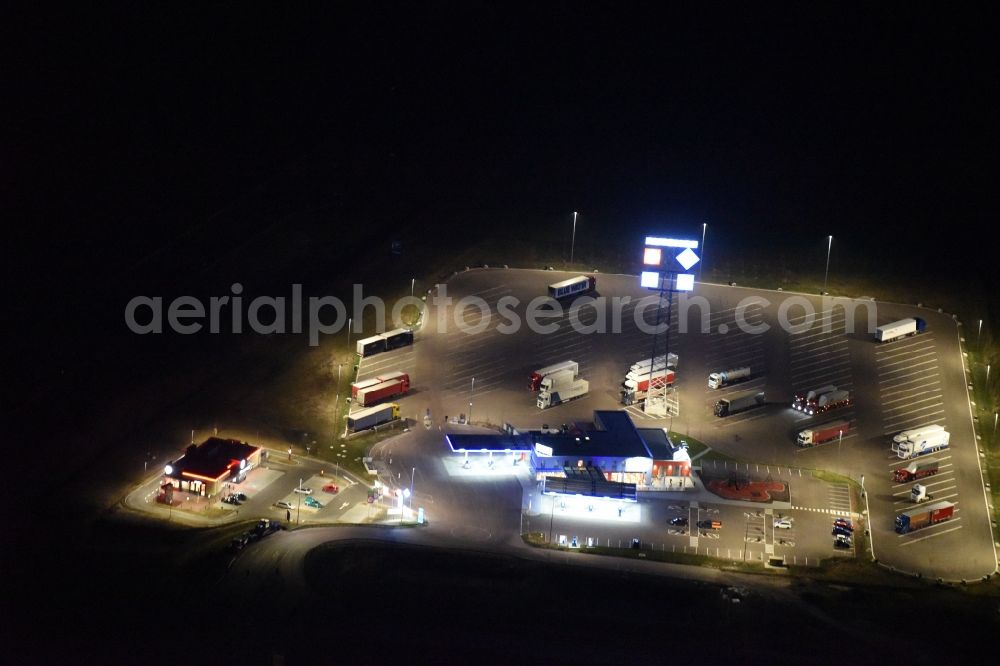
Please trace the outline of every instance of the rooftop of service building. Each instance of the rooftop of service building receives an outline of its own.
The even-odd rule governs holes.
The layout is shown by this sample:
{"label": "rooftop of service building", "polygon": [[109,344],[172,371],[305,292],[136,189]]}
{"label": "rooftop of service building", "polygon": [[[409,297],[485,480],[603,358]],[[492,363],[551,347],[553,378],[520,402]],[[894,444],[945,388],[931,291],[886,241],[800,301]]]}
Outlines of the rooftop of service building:
{"label": "rooftop of service building", "polygon": [[199,445],[188,447],[184,456],[172,463],[174,471],[172,476],[187,476],[212,480],[220,478],[229,470],[240,467],[242,462],[258,451],[259,447],[234,439],[211,437]]}
{"label": "rooftop of service building", "polygon": [[[660,451],[669,451],[669,445],[665,448],[656,443],[657,456],[654,456],[627,413],[617,410],[599,410],[594,412],[594,421],[591,428],[575,428],[568,432],[550,433],[537,431],[515,434],[448,434],[446,438],[452,451],[528,451],[538,444],[552,449],[552,456],[627,457],[657,457]],[[660,433],[664,442],[667,438],[661,429],[643,429],[651,431],[650,437],[658,442],[654,433]],[[669,459],[669,453],[664,456]]]}

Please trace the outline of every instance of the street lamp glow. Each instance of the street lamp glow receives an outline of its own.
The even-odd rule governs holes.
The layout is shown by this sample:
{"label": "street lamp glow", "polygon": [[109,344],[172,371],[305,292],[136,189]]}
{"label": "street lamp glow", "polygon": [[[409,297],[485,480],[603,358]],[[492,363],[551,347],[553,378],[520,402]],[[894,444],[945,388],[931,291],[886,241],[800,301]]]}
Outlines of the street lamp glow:
{"label": "street lamp glow", "polygon": [[698,276],[700,280],[702,274],[702,270],[704,257],[704,250],[705,242],[707,227],[707,223],[703,223],[703,230],[700,248],[702,259],[702,266],[699,266]]}
{"label": "street lamp glow", "polygon": [[827,282],[829,267],[830,257],[830,253],[832,246],[832,240],[833,236],[829,234],[828,239],[828,249],[826,263],[826,267],[825,271],[823,292],[826,293],[827,289]]}
{"label": "street lamp glow", "polygon": [[572,264],[574,259],[575,239],[575,234],[577,218],[578,213],[575,210],[573,213],[573,227],[571,245],[571,251],[570,264]]}

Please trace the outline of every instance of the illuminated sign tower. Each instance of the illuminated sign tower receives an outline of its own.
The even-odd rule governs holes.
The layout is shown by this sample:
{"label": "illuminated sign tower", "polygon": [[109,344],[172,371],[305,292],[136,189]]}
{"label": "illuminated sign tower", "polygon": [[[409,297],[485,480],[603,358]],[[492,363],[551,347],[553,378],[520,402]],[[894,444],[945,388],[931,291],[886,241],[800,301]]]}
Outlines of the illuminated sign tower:
{"label": "illuminated sign tower", "polygon": [[[697,240],[677,239],[652,236],[646,236],[644,245],[640,283],[642,287],[658,292],[659,296],[656,326],[652,335],[653,341],[650,365],[654,367],[659,348],[662,347],[662,356],[667,360],[670,350],[670,331],[672,311],[672,300],[674,292],[688,292],[694,289],[694,274],[688,271],[701,260],[695,252],[699,244]],[[651,381],[644,410],[648,413],[658,412],[665,416],[676,414],[676,402],[673,410],[668,409],[667,396],[670,388],[667,384],[654,388]],[[664,298],[666,298],[666,324],[661,336],[658,332],[664,307]]]}

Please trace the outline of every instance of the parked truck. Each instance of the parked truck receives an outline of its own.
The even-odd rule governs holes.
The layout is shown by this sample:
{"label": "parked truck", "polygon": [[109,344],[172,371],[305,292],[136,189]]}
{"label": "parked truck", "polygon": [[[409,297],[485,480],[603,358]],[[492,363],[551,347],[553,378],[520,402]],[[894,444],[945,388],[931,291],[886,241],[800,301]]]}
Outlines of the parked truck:
{"label": "parked truck", "polygon": [[399,328],[387,332],[382,335],[386,342],[386,351],[391,350],[406,346],[413,344],[414,336],[412,329]]}
{"label": "parked truck", "polygon": [[945,521],[953,517],[955,505],[950,502],[942,501],[927,506],[906,511],[896,516],[895,523],[895,532],[904,534]]}
{"label": "parked truck", "polygon": [[575,377],[579,372],[579,366],[576,361],[568,360],[541,368],[532,372],[529,378],[529,390],[534,391],[538,391],[541,387],[541,382],[546,376],[562,371],[572,371]]}
{"label": "parked truck", "polygon": [[850,405],[852,400],[849,390],[839,389],[819,396],[815,403],[807,406],[805,412],[810,415],[826,412],[831,410]]}
{"label": "parked truck", "polygon": [[581,275],[576,277],[561,281],[548,286],[548,295],[552,298],[559,299],[594,291],[596,288],[596,277]]}
{"label": "parked truck", "polygon": [[708,378],[708,388],[714,390],[742,381],[749,379],[751,375],[751,367],[740,367],[723,371],[711,373]]}
{"label": "parked truck", "polygon": [[846,420],[839,420],[799,431],[796,441],[797,445],[802,447],[809,446],[814,446],[840,437],[850,431],[851,423]]}
{"label": "parked truck", "polygon": [[661,355],[654,358],[646,358],[637,361],[630,366],[628,373],[633,373],[642,374],[653,370],[672,369],[676,370],[678,363],[678,355],[673,353],[668,353],[665,355]]}
{"label": "parked truck", "polygon": [[352,383],[352,399],[361,406],[370,406],[381,400],[405,394],[410,389],[410,380],[408,374],[403,372],[394,372],[378,376],[373,379]]}
{"label": "parked truck", "polygon": [[909,482],[937,474],[939,470],[940,461],[936,459],[933,458],[924,460],[912,462],[905,467],[894,470],[892,474],[892,480],[898,483]]}
{"label": "parked truck", "polygon": [[558,405],[587,395],[589,388],[589,384],[587,380],[577,378],[568,384],[557,387],[551,391],[543,390],[539,391],[536,402],[539,409],[544,409]]}
{"label": "parked truck", "polygon": [[393,421],[399,418],[399,405],[395,403],[389,403],[382,405],[368,408],[356,411],[348,416],[348,429],[355,432],[367,429]]}
{"label": "parked truck", "polygon": [[811,390],[804,394],[796,394],[792,403],[793,408],[800,411],[805,411],[810,404],[815,404],[820,395],[837,390],[837,386],[833,385],[827,385],[817,389]]}
{"label": "parked truck", "polygon": [[646,399],[650,391],[654,391],[665,387],[672,386],[675,380],[675,373],[671,370],[664,369],[643,374],[628,374],[620,389],[620,400],[622,404],[627,405],[636,404]]}
{"label": "parked truck", "polygon": [[948,448],[950,441],[950,433],[945,431],[931,433],[917,439],[909,440],[893,445],[893,449],[897,454],[900,459],[911,459],[918,456],[924,455]]}
{"label": "parked truck", "polygon": [[370,356],[382,352],[386,351],[386,342],[384,337],[380,335],[376,335],[367,338],[361,339],[356,342],[356,352],[359,356],[364,357]]}
{"label": "parked truck", "polygon": [[577,380],[577,374],[572,370],[567,369],[546,375],[542,380],[540,386],[540,390],[549,392],[569,385]]}
{"label": "parked truck", "polygon": [[911,488],[910,498],[913,503],[921,503],[928,500],[933,499],[933,496],[929,494],[926,486],[918,483]]}
{"label": "parked truck", "polygon": [[724,417],[758,407],[765,405],[765,393],[762,391],[751,391],[727,398],[720,399],[715,405],[714,412],[717,417]]}
{"label": "parked truck", "polygon": [[876,328],[875,339],[880,342],[886,342],[898,339],[904,337],[918,334],[926,330],[926,321],[920,318],[908,318],[880,326]]}
{"label": "parked truck", "polygon": [[365,357],[413,344],[414,336],[412,329],[399,328],[385,333],[358,340],[356,344],[356,352],[360,357]]}
{"label": "parked truck", "polygon": [[937,432],[942,432],[946,429],[943,426],[935,424],[929,424],[902,431],[893,437],[893,450],[895,451],[899,443],[915,440]]}

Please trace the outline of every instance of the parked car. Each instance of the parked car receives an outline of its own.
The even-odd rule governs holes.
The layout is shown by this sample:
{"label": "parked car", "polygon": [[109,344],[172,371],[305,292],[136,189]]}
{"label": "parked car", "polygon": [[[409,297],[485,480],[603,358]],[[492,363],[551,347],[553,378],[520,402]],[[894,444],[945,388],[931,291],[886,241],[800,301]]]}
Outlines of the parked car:
{"label": "parked car", "polygon": [[721,521],[715,520],[702,520],[697,523],[697,527],[704,529],[721,529],[722,524]]}
{"label": "parked car", "polygon": [[233,505],[240,505],[242,502],[238,499],[236,495],[227,495],[221,500],[226,503]]}
{"label": "parked car", "polygon": [[853,532],[854,528],[853,524],[849,519],[837,517],[834,521],[834,526],[840,527],[850,532]]}
{"label": "parked car", "polygon": [[293,488],[293,492],[307,495],[311,495],[313,493],[313,489],[308,487],[300,487]]}
{"label": "parked car", "polygon": [[339,492],[339,486],[335,484],[328,484],[323,486],[322,490],[328,493],[335,494]]}
{"label": "parked car", "polygon": [[249,499],[247,495],[245,493],[239,492],[240,493],[235,493],[232,495],[241,502],[245,502]]}
{"label": "parked car", "polygon": [[792,522],[789,518],[781,518],[775,520],[773,524],[774,528],[779,529],[790,529],[793,527]]}
{"label": "parked car", "polygon": [[850,548],[852,545],[852,541],[849,537],[842,535],[837,535],[834,542],[834,547],[845,548]]}
{"label": "parked car", "polygon": [[282,509],[291,510],[295,508],[290,502],[284,500],[280,500],[275,503],[275,507]]}
{"label": "parked car", "polygon": [[850,538],[852,535],[851,531],[839,526],[835,525],[831,533],[832,535],[837,536],[842,536]]}
{"label": "parked car", "polygon": [[323,504],[321,502],[310,496],[308,496],[304,499],[304,503],[308,506],[312,508],[316,508],[318,509],[323,507]]}
{"label": "parked car", "polygon": [[675,517],[670,520],[670,524],[676,526],[688,526],[688,517]]}

